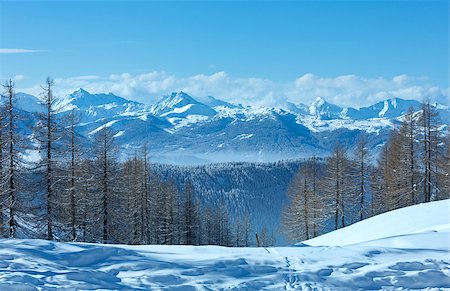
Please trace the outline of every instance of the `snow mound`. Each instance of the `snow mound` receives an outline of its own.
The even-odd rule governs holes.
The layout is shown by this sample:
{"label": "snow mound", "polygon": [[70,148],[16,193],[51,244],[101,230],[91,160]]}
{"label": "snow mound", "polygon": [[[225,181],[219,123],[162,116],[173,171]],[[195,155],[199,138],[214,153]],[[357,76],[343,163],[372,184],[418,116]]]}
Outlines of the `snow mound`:
{"label": "snow mound", "polygon": [[[421,237],[425,237],[424,232],[440,232],[443,238],[434,243],[442,243],[439,248],[445,247],[450,249],[450,199],[446,200],[424,203],[395,210],[372,217],[346,227],[303,242],[303,244],[314,246],[342,246],[354,244],[365,244],[396,247],[407,247],[408,243],[415,235],[418,239]],[[430,238],[425,239],[423,247],[427,248],[431,245]],[[416,241],[412,247],[418,247]],[[431,234],[431,236],[440,236]]]}

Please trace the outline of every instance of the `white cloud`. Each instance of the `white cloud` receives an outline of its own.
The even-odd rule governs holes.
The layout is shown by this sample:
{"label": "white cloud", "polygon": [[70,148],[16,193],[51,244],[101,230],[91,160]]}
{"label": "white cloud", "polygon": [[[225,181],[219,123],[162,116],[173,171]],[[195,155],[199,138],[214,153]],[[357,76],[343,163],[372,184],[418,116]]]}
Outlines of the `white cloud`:
{"label": "white cloud", "polygon": [[15,75],[13,79],[15,81],[21,81],[25,79],[25,76],[23,75]]}
{"label": "white cloud", "polygon": [[[129,73],[115,74],[108,76],[81,76],[69,78],[55,78],[55,87],[56,93],[61,95],[69,93],[81,87],[93,93],[104,92],[111,92],[124,97],[149,104],[153,103],[163,96],[172,92],[184,91],[196,97],[203,97],[210,95],[223,100],[246,105],[279,106],[288,101],[295,103],[309,103],[319,96],[337,105],[359,107],[371,104],[388,98],[397,97],[408,99],[422,100],[428,98],[450,106],[449,93],[449,88],[441,88],[434,85],[426,77],[415,77],[404,75],[395,76],[391,79],[383,78],[366,78],[354,75],[343,75],[335,77],[323,77],[312,74],[306,74],[288,82],[278,82],[261,78],[235,78],[222,71],[209,75],[202,74],[185,77],[179,77],[163,71],[155,71],[146,73],[133,75]],[[31,88],[22,89],[35,95],[41,91],[39,84]]]}
{"label": "white cloud", "polygon": [[13,54],[28,53],[41,52],[41,50],[32,50],[28,49],[12,48],[0,48],[0,54]]}

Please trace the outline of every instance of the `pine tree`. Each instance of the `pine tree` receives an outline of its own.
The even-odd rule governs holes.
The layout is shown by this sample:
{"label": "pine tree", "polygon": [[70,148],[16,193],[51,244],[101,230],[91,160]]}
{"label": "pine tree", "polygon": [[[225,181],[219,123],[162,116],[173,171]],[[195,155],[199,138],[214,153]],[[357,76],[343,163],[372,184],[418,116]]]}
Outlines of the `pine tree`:
{"label": "pine tree", "polygon": [[[7,195],[5,191],[4,186],[6,183],[6,179],[4,175],[4,163],[5,163],[3,154],[4,148],[4,126],[5,128],[4,122],[6,111],[5,107],[0,104],[0,237],[4,237],[4,211],[5,209],[4,200]],[[3,85],[5,88],[5,95],[7,95],[9,90],[8,91],[9,81]],[[0,99],[7,96],[0,95]]]}
{"label": "pine tree", "polygon": [[267,227],[264,225],[261,229],[260,235],[259,238],[259,246],[262,247],[268,247],[269,245],[269,237]]}
{"label": "pine tree", "polygon": [[127,211],[124,220],[129,226],[129,234],[127,235],[130,239],[130,244],[138,244],[142,243],[141,238],[140,215],[141,211],[140,211],[143,206],[139,199],[141,196],[141,188],[139,183],[141,175],[139,167],[140,166],[138,160],[136,156],[132,157],[134,158],[129,159],[123,163],[122,167],[123,194],[126,198],[127,205],[126,206]]}
{"label": "pine tree", "polygon": [[392,131],[391,135],[380,156],[379,169],[378,173],[380,177],[377,182],[383,184],[382,191],[383,201],[384,207],[383,211],[387,211],[407,206],[418,203],[417,185],[418,183],[418,169],[417,162],[418,148],[416,143],[417,135],[417,129],[414,111],[411,107],[403,118],[400,128]]}
{"label": "pine tree", "polygon": [[304,162],[300,167],[297,173],[294,177],[288,189],[288,203],[283,211],[283,217],[282,221],[283,227],[283,231],[291,241],[299,241],[311,238],[318,235],[318,231],[323,221],[323,217],[322,212],[323,204],[319,195],[319,188],[317,184],[318,176],[318,168],[317,159],[314,157],[309,160]]}
{"label": "pine tree", "polygon": [[356,165],[358,169],[358,180],[359,184],[357,196],[359,197],[359,220],[362,221],[364,217],[365,209],[365,200],[364,200],[366,193],[366,186],[368,178],[368,154],[367,143],[366,139],[362,137],[357,144],[355,158],[356,156]]}
{"label": "pine tree", "polygon": [[111,239],[110,232],[111,234],[112,217],[113,213],[112,212],[111,204],[115,189],[114,180],[115,177],[114,168],[115,161],[114,156],[115,152],[114,139],[114,133],[107,127],[105,126],[96,133],[94,144],[96,148],[95,149],[97,171],[96,175],[97,185],[97,193],[100,194],[99,217],[101,217],[102,234],[101,239],[103,243],[108,243]]}
{"label": "pine tree", "polygon": [[78,159],[79,152],[75,129],[77,118],[74,110],[72,110],[68,116],[69,122],[68,130],[69,132],[69,138],[70,160],[68,175],[69,188],[68,188],[70,199],[69,210],[70,208],[70,217],[71,239],[73,241],[75,241],[77,237],[77,207],[78,209],[77,201],[77,197],[79,189],[80,175],[78,167],[79,161],[79,157]]}
{"label": "pine tree", "polygon": [[150,175],[147,144],[142,147],[142,151],[143,169],[141,178],[142,180],[142,194],[141,223],[141,233],[142,237],[141,239],[143,244],[147,244],[151,241],[150,237],[150,233],[151,221],[150,223],[151,215],[151,206],[150,185],[149,183]]}
{"label": "pine tree", "polygon": [[[6,206],[8,209],[8,219],[7,223],[8,227],[9,237],[15,237],[17,225],[16,215],[17,205],[17,186],[19,159],[17,148],[20,144],[19,137],[17,136],[16,119],[16,115],[14,105],[15,99],[14,82],[10,80],[3,85],[5,90],[6,103],[2,111],[2,117],[0,121],[1,130],[0,131],[0,172],[3,194],[6,195]],[[0,223],[0,236],[2,235],[3,229],[3,199],[1,199]],[[3,139],[3,129],[5,130],[6,135]],[[6,150],[6,156],[2,154],[3,150]]]}
{"label": "pine tree", "polygon": [[147,228],[148,243],[153,244],[161,244],[160,237],[160,216],[162,209],[162,195],[160,190],[162,184],[159,177],[156,175],[149,168],[148,173],[148,188],[147,211],[148,211],[147,218]]}
{"label": "pine tree", "polygon": [[319,233],[319,229],[323,227],[324,217],[325,216],[323,211],[324,205],[322,197],[320,197],[320,193],[323,192],[323,189],[321,190],[318,184],[320,166],[317,160],[317,156],[313,156],[308,163],[310,168],[310,178],[312,186],[311,187],[311,191],[312,209],[309,211],[312,212],[312,237],[317,237]]}
{"label": "pine tree", "polygon": [[55,209],[54,209],[58,202],[58,196],[57,191],[60,180],[57,167],[57,160],[58,146],[57,142],[61,139],[61,133],[56,114],[61,110],[57,106],[57,102],[53,95],[53,91],[54,81],[47,77],[43,90],[42,99],[43,99],[42,104],[45,109],[44,113],[40,114],[38,123],[36,124],[35,137],[39,144],[39,150],[42,156],[42,160],[37,168],[43,168],[44,172],[43,182],[44,186],[46,214],[44,218],[46,222],[46,237],[49,241],[54,239],[54,219],[56,215]]}
{"label": "pine tree", "polygon": [[429,99],[423,103],[422,108],[421,116],[422,130],[423,152],[422,163],[423,161],[423,184],[424,202],[430,202],[433,198],[433,193],[436,193],[437,188],[435,182],[436,184],[436,176],[433,172],[433,170],[436,166],[437,146],[438,132],[436,126],[436,120],[437,114],[435,108],[431,104]]}
{"label": "pine tree", "polygon": [[321,187],[325,195],[328,206],[333,216],[334,228],[335,230],[341,227],[345,227],[350,221],[351,215],[347,215],[350,211],[350,205],[353,204],[355,191],[354,186],[357,185],[355,178],[352,172],[352,166],[343,148],[337,145],[330,157],[327,158],[326,165],[326,171],[325,175],[321,180]]}
{"label": "pine tree", "polygon": [[243,230],[243,246],[245,247],[249,247],[250,245],[250,235],[252,231],[251,228],[250,216],[249,216],[248,212],[245,212],[243,216],[242,222]]}
{"label": "pine tree", "polygon": [[83,242],[92,241],[99,241],[99,237],[96,237],[96,233],[91,226],[95,225],[95,229],[97,229],[99,220],[98,209],[98,204],[95,198],[97,189],[96,184],[96,178],[98,178],[95,165],[93,161],[88,159],[81,160],[79,168],[80,172],[80,181],[77,194],[78,194],[77,201],[77,214],[81,237],[76,239]]}
{"label": "pine tree", "polygon": [[392,210],[409,205],[410,191],[408,184],[409,180],[407,174],[407,163],[405,163],[408,153],[404,151],[404,146],[405,141],[399,130],[393,130],[381,156],[382,161],[379,166],[381,169],[383,184],[384,184],[382,196],[383,204],[383,212]]}
{"label": "pine tree", "polygon": [[179,221],[178,204],[179,192],[173,179],[161,183],[159,190],[159,197],[157,217],[159,217],[159,220],[157,224],[158,239],[158,243],[171,245],[179,243],[179,231],[178,233],[179,225],[178,223]]}
{"label": "pine tree", "polygon": [[405,170],[408,181],[408,185],[410,197],[410,205],[416,204],[418,202],[417,191],[417,172],[418,172],[416,160],[417,152],[416,145],[417,129],[416,122],[414,118],[414,112],[413,108],[410,108],[405,116],[404,116],[400,130],[401,134],[405,140],[404,142],[405,160],[406,164]]}
{"label": "pine tree", "polygon": [[387,182],[385,179],[385,173],[388,166],[387,164],[388,162],[388,144],[385,144],[382,148],[377,161],[377,165],[372,172],[372,176],[370,185],[371,191],[371,217],[384,212],[386,210],[384,197],[387,189]]}
{"label": "pine tree", "polygon": [[195,192],[192,184],[189,180],[185,185],[184,192],[184,205],[183,209],[184,213],[184,218],[182,222],[184,231],[183,230],[184,236],[183,243],[190,245],[195,245],[197,240],[198,226],[199,223],[198,218],[198,213],[197,204],[195,200]]}

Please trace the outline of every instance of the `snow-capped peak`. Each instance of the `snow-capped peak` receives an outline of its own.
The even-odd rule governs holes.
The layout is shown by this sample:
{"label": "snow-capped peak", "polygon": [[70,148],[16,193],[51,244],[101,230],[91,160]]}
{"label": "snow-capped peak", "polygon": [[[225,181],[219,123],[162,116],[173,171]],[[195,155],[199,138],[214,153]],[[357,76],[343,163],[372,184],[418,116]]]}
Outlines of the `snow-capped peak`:
{"label": "snow-capped peak", "polygon": [[321,97],[317,97],[315,101],[311,103],[311,105],[309,107],[309,113],[312,115],[317,115],[317,111],[319,107],[323,105],[324,101]]}
{"label": "snow-capped peak", "polygon": [[219,107],[228,108],[243,108],[242,105],[239,104],[239,105],[234,104],[218,99],[212,96],[208,96],[204,98],[201,98],[200,100],[201,102],[213,108]]}
{"label": "snow-capped peak", "polygon": [[181,124],[185,125],[202,120],[204,120],[217,114],[216,111],[209,106],[196,100],[193,97],[181,91],[179,92],[170,94],[165,96],[154,105],[152,106],[150,110],[152,114],[166,118],[171,123],[175,125]]}
{"label": "snow-capped peak", "polygon": [[82,88],[81,88],[71,93],[64,98],[70,103],[79,108],[104,105],[113,103],[117,105],[121,105],[129,103],[137,103],[123,98],[113,94],[114,93],[106,93],[92,94]]}
{"label": "snow-capped peak", "polygon": [[152,106],[152,111],[156,114],[163,114],[167,112],[171,111],[175,108],[181,108],[186,106],[190,104],[199,104],[199,102],[181,90],[180,92],[174,92],[169,95],[164,96],[163,98],[159,100],[156,104]]}
{"label": "snow-capped peak", "polygon": [[87,95],[90,95],[90,93],[84,89],[82,88],[78,88],[80,89],[75,90],[73,93],[69,94],[75,98],[80,98]]}
{"label": "snow-capped peak", "polygon": [[312,103],[318,107],[322,106],[323,104],[327,103],[326,100],[319,96],[318,96],[314,102]]}
{"label": "snow-capped peak", "polygon": [[324,99],[321,97],[317,97],[315,101],[309,106],[309,111],[310,115],[312,115],[321,119],[333,119],[341,117],[343,109],[340,107],[333,104],[329,103]]}
{"label": "snow-capped peak", "polygon": [[167,107],[172,108],[177,107],[184,106],[188,104],[192,104],[199,103],[189,95],[182,91],[181,91],[177,93],[173,92],[168,98],[163,98],[163,102]]}

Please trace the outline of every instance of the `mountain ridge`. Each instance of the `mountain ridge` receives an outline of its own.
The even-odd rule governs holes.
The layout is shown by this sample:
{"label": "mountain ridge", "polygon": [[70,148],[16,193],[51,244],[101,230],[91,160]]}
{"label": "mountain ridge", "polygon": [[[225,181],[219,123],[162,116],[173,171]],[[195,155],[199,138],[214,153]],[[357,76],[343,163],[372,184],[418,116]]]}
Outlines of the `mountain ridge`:
{"label": "mountain ridge", "polygon": [[[155,153],[155,159],[161,162],[178,163],[182,160],[189,164],[229,161],[274,161],[278,159],[297,158],[314,154],[321,156],[327,155],[335,144],[340,144],[352,149],[360,135],[364,135],[375,155],[380,146],[387,140],[389,131],[400,123],[401,118],[411,106],[416,111],[420,110],[421,103],[417,101],[392,98],[362,108],[342,107],[330,103],[319,97],[311,105],[288,103],[279,107],[257,107],[237,105],[210,96],[203,98],[195,98],[182,91],[166,95],[153,105],[149,105],[129,100],[111,93],[101,93],[93,94],[81,88],[59,99],[62,116],[73,110],[81,117],[77,129],[79,134],[89,139],[99,130],[106,126],[117,132],[116,141],[124,151],[141,146],[147,142]],[[18,93],[16,99],[25,98],[26,102],[18,101],[18,105],[35,112],[40,105],[32,105],[38,98],[28,94]],[[450,119],[450,109],[436,105],[443,122]]]}

